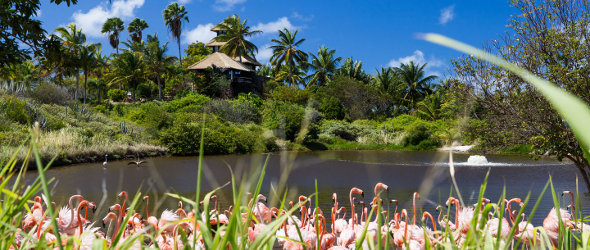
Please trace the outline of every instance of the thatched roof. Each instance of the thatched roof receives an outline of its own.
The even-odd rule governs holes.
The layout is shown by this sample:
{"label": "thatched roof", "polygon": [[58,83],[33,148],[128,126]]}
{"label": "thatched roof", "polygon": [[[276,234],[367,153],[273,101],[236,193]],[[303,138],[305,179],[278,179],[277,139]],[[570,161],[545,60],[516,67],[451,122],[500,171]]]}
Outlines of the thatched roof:
{"label": "thatched roof", "polygon": [[[248,56],[242,56],[241,58],[241,62],[245,64],[249,64],[257,66],[262,66],[262,64],[258,62],[254,59]],[[240,57],[234,57],[233,59],[239,62],[240,62]]]}
{"label": "thatched roof", "polygon": [[213,41],[208,42],[210,43],[204,44],[208,47],[222,46],[227,42]]}
{"label": "thatched roof", "polygon": [[242,71],[252,71],[251,69],[239,62],[231,58],[225,54],[220,52],[216,52],[209,55],[202,60],[188,67],[188,69],[203,70],[214,66],[218,68],[230,69]]}

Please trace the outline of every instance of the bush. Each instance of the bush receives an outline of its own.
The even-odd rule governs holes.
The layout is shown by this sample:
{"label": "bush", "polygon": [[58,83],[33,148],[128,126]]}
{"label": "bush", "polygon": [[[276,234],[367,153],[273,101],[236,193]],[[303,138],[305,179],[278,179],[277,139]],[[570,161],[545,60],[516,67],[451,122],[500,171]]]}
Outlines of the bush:
{"label": "bush", "polygon": [[127,95],[127,91],[118,89],[109,89],[107,93],[109,99],[113,101],[121,101],[125,99]]}
{"label": "bush", "polygon": [[[232,124],[224,121],[214,116],[206,116],[204,136],[204,150],[205,154],[217,154],[246,153],[264,150],[264,143],[261,137],[262,132],[262,128],[256,125],[242,126]],[[161,142],[168,147],[171,153],[177,155],[195,155],[199,153],[202,123],[203,119],[201,114],[187,114],[182,116],[178,116],[174,122],[173,126],[165,130],[161,134]]]}
{"label": "bush", "polygon": [[51,104],[63,104],[72,99],[71,95],[68,92],[67,88],[48,82],[42,82],[34,88],[31,92],[31,97],[36,100],[42,103]]}
{"label": "bush", "polygon": [[264,106],[262,117],[262,125],[267,128],[272,129],[275,135],[281,138],[285,138],[289,140],[294,140],[299,132],[305,113],[305,109],[301,106],[280,101],[267,101]]}
{"label": "bush", "polygon": [[151,85],[143,83],[138,85],[135,91],[136,98],[147,98],[151,97],[152,92],[152,88]]}
{"label": "bush", "polygon": [[174,112],[178,111],[182,108],[189,106],[194,106],[198,111],[201,108],[211,100],[209,97],[200,94],[192,93],[191,93],[186,96],[178,99],[173,100],[168,103],[168,111],[170,112]]}
{"label": "bush", "polygon": [[22,124],[26,124],[29,122],[29,118],[27,114],[26,103],[23,101],[18,99],[14,96],[4,96],[0,103],[0,112],[4,114],[4,118],[5,117],[11,120]]}
{"label": "bush", "polygon": [[[406,136],[403,138],[402,143],[405,146],[413,145],[417,145],[424,144],[421,146],[428,146],[439,145],[435,138],[431,138],[432,132],[432,128],[425,122],[419,121],[421,122],[416,122],[409,128],[408,128]],[[423,142],[424,140],[429,140],[429,142]]]}
{"label": "bush", "polygon": [[169,127],[172,123],[171,115],[166,110],[163,106],[158,104],[155,102],[147,102],[140,105],[137,108],[130,111],[128,116],[131,120],[144,125],[147,125],[147,128],[152,130],[153,133],[157,133],[161,129]]}
{"label": "bush", "polygon": [[323,113],[326,119],[330,119],[341,120],[345,118],[346,114],[344,108],[340,102],[341,101],[337,98],[332,96],[325,95],[323,96],[319,96],[317,101],[318,103],[318,110]]}
{"label": "bush", "polygon": [[231,100],[214,100],[208,103],[206,110],[228,121],[236,123],[243,123],[250,122],[259,123],[261,118],[261,114],[260,110],[263,102],[264,101],[257,96],[252,94],[240,94],[237,99]]}
{"label": "bush", "polygon": [[300,89],[298,87],[294,87],[278,86],[273,89],[273,90],[269,92],[269,97],[274,100],[298,104],[302,105],[306,105],[310,96],[309,91]]}

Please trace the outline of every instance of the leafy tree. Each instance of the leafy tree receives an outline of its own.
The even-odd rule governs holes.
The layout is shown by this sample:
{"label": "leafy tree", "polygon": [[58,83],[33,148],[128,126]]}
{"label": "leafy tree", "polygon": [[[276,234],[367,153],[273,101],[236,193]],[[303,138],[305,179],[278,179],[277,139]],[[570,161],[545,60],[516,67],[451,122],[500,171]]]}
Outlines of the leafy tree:
{"label": "leafy tree", "polygon": [[74,97],[76,99],[78,99],[79,82],[79,72],[81,64],[81,52],[86,42],[86,37],[84,33],[83,34],[80,28],[79,30],[73,22],[66,27],[60,27],[55,30],[60,36],[63,42],[63,45],[67,50],[72,57],[66,58],[71,61],[71,65],[74,70],[72,73],[74,73],[76,77],[76,85]]}
{"label": "leafy tree", "polygon": [[157,35],[153,36],[148,36],[149,41],[146,48],[145,53],[147,63],[148,67],[153,73],[155,77],[158,88],[158,97],[161,101],[162,97],[162,83],[161,74],[167,69],[168,65],[172,64],[177,59],[170,56],[166,56],[168,42],[167,42],[160,46],[160,43],[158,39]]}
{"label": "leafy tree", "polygon": [[146,21],[142,19],[136,18],[130,22],[127,28],[127,30],[130,34],[131,38],[131,40],[137,43],[138,43],[143,40],[142,39],[142,31],[147,28],[149,27]]}
{"label": "leafy tree", "polygon": [[[7,65],[17,64],[29,59],[32,51],[37,55],[43,55],[47,50],[59,48],[59,44],[50,36],[46,36],[46,32],[42,27],[41,21],[32,18],[37,15],[40,8],[40,0],[30,0],[24,1],[9,0],[5,1],[0,1],[0,69]],[[77,3],[77,0],[50,0],[50,3],[60,4],[65,3],[69,6]]]}
{"label": "leafy tree", "polygon": [[321,46],[318,51],[317,56],[310,53],[310,55],[312,58],[311,62],[309,66],[314,73],[312,75],[308,76],[309,80],[308,85],[323,85],[330,81],[335,72],[339,62],[341,61],[341,57],[334,58],[335,50],[328,50],[325,46]]}
{"label": "leafy tree", "polygon": [[362,68],[362,61],[356,61],[351,57],[345,59],[341,67],[336,71],[336,75],[345,76],[361,81],[365,83],[369,83],[371,79],[371,76],[365,73],[365,72]]}
{"label": "leafy tree", "polygon": [[110,80],[108,84],[110,85],[114,83],[121,83],[125,84],[128,88],[132,89],[133,96],[133,100],[135,103],[135,95],[138,85],[148,80],[147,65],[142,54],[143,53],[134,52],[129,50],[125,50],[115,57],[111,62],[111,66],[112,70],[108,73]]}
{"label": "leafy tree", "polygon": [[242,21],[236,14],[227,18],[217,26],[225,32],[214,38],[214,41],[225,42],[225,43],[220,49],[220,51],[234,58],[239,57],[240,62],[242,61],[242,57],[251,56],[259,50],[254,44],[246,39],[246,38],[259,33],[263,32],[259,30],[255,30],[251,31],[249,26],[247,26],[247,20]]}
{"label": "leafy tree", "polygon": [[185,53],[187,54],[185,61],[183,64],[183,68],[185,68],[203,59],[208,55],[211,54],[211,49],[205,46],[205,44],[201,42],[190,43],[187,49],[185,49]]}
{"label": "leafy tree", "polygon": [[407,64],[403,63],[398,67],[394,68],[400,79],[405,86],[404,93],[404,100],[408,103],[410,107],[414,107],[417,102],[421,100],[429,94],[433,92],[432,91],[430,84],[433,81],[437,79],[437,76],[432,75],[426,76],[424,70],[427,64],[420,65],[411,61]]}
{"label": "leafy tree", "polygon": [[[323,110],[329,110],[338,116],[339,108],[340,104],[344,108],[347,118],[351,120],[365,119],[384,112],[389,108],[390,102],[381,95],[376,89],[369,85],[346,76],[340,76],[335,78],[332,82],[324,87],[313,87],[317,89],[317,97],[320,101],[320,105],[325,105],[325,107],[319,107]],[[321,100],[327,97],[333,97],[338,99],[339,103],[332,99],[330,100]]]}
{"label": "leafy tree", "polygon": [[[463,92],[467,100],[475,101],[474,113],[486,126],[476,127],[481,143],[490,147],[511,144],[533,144],[534,153],[552,155],[560,159],[567,159],[574,163],[590,192],[590,164],[587,156],[576,139],[569,125],[557,113],[546,99],[529,84],[513,74],[470,56],[465,56],[453,61],[453,66],[459,80],[467,85]],[[511,2],[519,14],[509,21],[507,34],[499,41],[493,41],[487,50],[555,84],[560,88],[577,96],[586,103],[590,105],[590,88],[588,60],[590,53],[590,37],[587,31],[590,20],[590,4],[586,1],[541,1],[523,0]]]}
{"label": "leafy tree", "polygon": [[[184,21],[189,22],[188,14],[183,5],[178,5],[177,1],[169,4],[163,12],[163,17],[166,26],[167,26],[173,37],[177,41],[180,65],[182,65],[182,59],[180,43],[180,38],[182,30],[182,22]],[[182,71],[182,75],[184,76],[184,71]]]}
{"label": "leafy tree", "polygon": [[294,80],[293,73],[296,67],[303,65],[307,62],[307,54],[299,49],[298,48],[305,40],[304,38],[299,40],[295,39],[298,31],[292,33],[286,28],[282,29],[284,30],[279,30],[279,36],[280,40],[274,39],[270,40],[275,44],[270,47],[273,51],[273,54],[270,60],[274,67],[274,70],[277,71],[281,70],[281,66],[284,65],[287,67],[287,76],[282,78],[288,82],[290,86],[295,84]]}
{"label": "leafy tree", "polygon": [[116,49],[117,55],[119,52],[118,46],[120,41],[119,36],[120,36],[120,32],[124,30],[124,24],[123,22],[120,18],[116,17],[111,17],[113,18],[108,18],[105,22],[102,27],[101,33],[106,34],[108,34],[109,42],[112,47]]}

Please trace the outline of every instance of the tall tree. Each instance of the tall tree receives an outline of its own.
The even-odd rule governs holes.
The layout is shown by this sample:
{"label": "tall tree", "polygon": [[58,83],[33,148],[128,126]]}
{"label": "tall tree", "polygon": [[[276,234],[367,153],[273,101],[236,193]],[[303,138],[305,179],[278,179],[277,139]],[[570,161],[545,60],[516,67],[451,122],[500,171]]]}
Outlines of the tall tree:
{"label": "tall tree", "polygon": [[81,61],[80,51],[86,42],[86,37],[84,33],[73,23],[65,27],[60,27],[55,30],[60,36],[64,46],[69,52],[71,56],[67,59],[74,61],[71,64],[74,70],[72,73],[76,75],[76,86],[74,96],[76,100],[78,98],[79,84],[79,73]]}
{"label": "tall tree", "polygon": [[143,40],[142,39],[142,31],[147,28],[149,27],[146,21],[142,19],[136,18],[135,19],[131,21],[128,25],[127,30],[130,34],[131,38],[131,40],[137,43],[138,43]]}
{"label": "tall tree", "polygon": [[[469,129],[471,133],[476,134],[483,146],[504,147],[516,144],[532,144],[533,153],[540,155],[554,155],[558,160],[567,159],[574,163],[590,192],[590,167],[588,149],[582,149],[569,124],[559,115],[548,101],[531,85],[518,76],[471,56],[466,56],[453,61],[453,65],[458,78],[469,87],[462,91],[467,101],[474,101],[477,106],[477,118],[483,119],[485,126]],[[590,20],[590,2],[582,0],[559,0],[553,1],[515,0],[510,1],[518,14],[509,20],[506,35],[497,41],[491,42],[487,49],[489,53],[497,55],[551,82],[561,89],[577,96],[586,104],[590,104],[590,76],[589,72],[590,38],[588,27]]]}
{"label": "tall tree", "polygon": [[247,24],[247,20],[242,21],[236,14],[227,18],[217,26],[225,32],[214,38],[214,41],[226,42],[220,49],[220,51],[232,57],[239,57],[240,62],[242,61],[242,57],[247,56],[253,56],[254,52],[258,52],[258,48],[251,42],[245,39],[257,33],[263,33],[259,30],[250,30],[250,28]]}
{"label": "tall tree", "polygon": [[156,82],[158,86],[158,97],[161,101],[162,97],[162,82],[161,75],[169,65],[173,63],[177,59],[170,56],[166,56],[168,42],[167,42],[160,46],[160,43],[158,39],[157,35],[151,36],[148,35],[148,41],[145,53],[147,63],[147,67],[151,70],[154,75]]}
{"label": "tall tree", "polygon": [[341,57],[334,57],[335,50],[329,50],[325,46],[321,46],[318,51],[317,56],[310,53],[312,58],[311,62],[309,66],[314,73],[312,75],[308,76],[309,80],[308,85],[323,85],[330,81],[336,70],[339,62],[341,61]]}
{"label": "tall tree", "polygon": [[279,30],[279,40],[275,39],[270,40],[275,44],[270,47],[273,51],[273,55],[270,59],[274,67],[275,71],[279,71],[282,65],[287,65],[287,71],[288,75],[286,78],[290,86],[294,84],[292,75],[293,69],[299,65],[303,64],[307,62],[307,54],[298,48],[305,40],[304,38],[299,40],[295,39],[298,31],[292,33],[286,28],[282,29],[284,30]]}
{"label": "tall tree", "polygon": [[109,84],[110,85],[114,83],[121,83],[125,84],[128,88],[132,90],[133,101],[136,102],[135,93],[139,84],[148,80],[147,65],[145,61],[142,53],[130,51],[131,50],[123,50],[123,52],[117,55],[112,61],[112,69],[108,74],[110,79]]}
{"label": "tall tree", "polygon": [[180,43],[180,39],[182,28],[182,22],[184,21],[189,22],[188,15],[187,11],[186,11],[184,6],[180,5],[176,2],[172,2],[174,3],[169,4],[163,12],[163,16],[165,23],[172,35],[174,39],[176,39],[178,46],[179,59],[182,73],[184,79],[184,70],[182,70],[182,59]]}
{"label": "tall tree", "polygon": [[348,76],[348,77],[361,81],[368,84],[371,79],[370,75],[366,74],[364,70],[362,68],[362,61],[357,60],[353,60],[353,59],[354,58],[350,57],[345,59],[341,67],[337,70],[336,75]]}
{"label": "tall tree", "polygon": [[[16,64],[20,63],[31,58],[31,51],[37,56],[43,54],[50,48],[59,48],[59,43],[52,39],[42,27],[41,21],[34,19],[38,14],[41,6],[40,0],[13,1],[0,1],[0,69],[7,65]],[[77,3],[77,0],[52,0],[49,2],[57,4],[65,3],[69,6]]]}
{"label": "tall tree", "polygon": [[431,75],[426,76],[424,69],[427,64],[420,65],[411,61],[408,64],[402,63],[399,67],[393,68],[400,78],[400,79],[405,86],[404,94],[404,98],[408,103],[410,107],[413,107],[417,102],[421,100],[429,94],[433,92],[430,85],[433,81],[437,79],[437,76]]}
{"label": "tall tree", "polygon": [[87,80],[89,75],[94,68],[97,67],[96,56],[97,51],[100,50],[100,44],[95,44],[93,43],[88,45],[84,45],[80,47],[80,66],[83,72],[84,78],[84,104],[87,100]]}
{"label": "tall tree", "polygon": [[117,55],[119,52],[118,46],[120,41],[119,35],[120,37],[120,32],[124,30],[124,24],[123,22],[120,18],[116,17],[111,17],[113,18],[108,18],[103,25],[102,28],[101,32],[104,34],[108,34],[109,42],[112,47],[116,49]]}

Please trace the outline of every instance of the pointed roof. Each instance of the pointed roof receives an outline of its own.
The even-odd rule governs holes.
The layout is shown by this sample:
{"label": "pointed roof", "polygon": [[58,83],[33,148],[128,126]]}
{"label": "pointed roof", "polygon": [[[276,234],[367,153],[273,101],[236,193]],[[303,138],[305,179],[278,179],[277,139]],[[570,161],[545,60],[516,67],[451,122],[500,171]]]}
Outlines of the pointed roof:
{"label": "pointed roof", "polygon": [[214,41],[212,40],[206,44],[204,44],[208,47],[222,46],[227,42]]}
{"label": "pointed roof", "polygon": [[214,66],[218,68],[230,69],[242,71],[253,71],[243,64],[231,58],[225,54],[220,52],[216,52],[209,55],[205,58],[198,62],[188,67],[188,69],[201,70],[209,68]]}
{"label": "pointed roof", "polygon": [[[255,59],[248,56],[241,56],[241,62],[245,64],[249,64],[257,66],[262,66],[262,64],[255,60]],[[233,59],[239,62],[240,62],[240,57],[234,57]]]}

